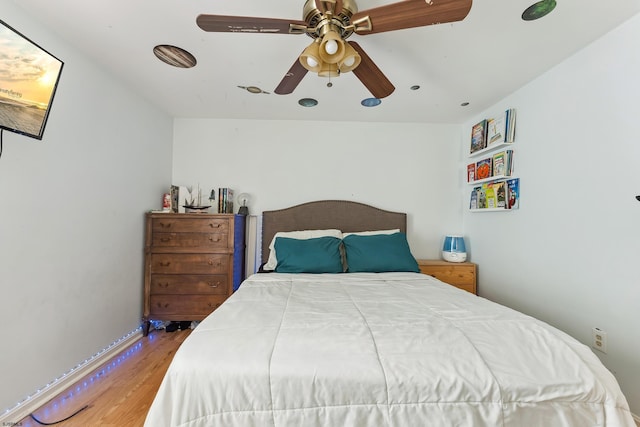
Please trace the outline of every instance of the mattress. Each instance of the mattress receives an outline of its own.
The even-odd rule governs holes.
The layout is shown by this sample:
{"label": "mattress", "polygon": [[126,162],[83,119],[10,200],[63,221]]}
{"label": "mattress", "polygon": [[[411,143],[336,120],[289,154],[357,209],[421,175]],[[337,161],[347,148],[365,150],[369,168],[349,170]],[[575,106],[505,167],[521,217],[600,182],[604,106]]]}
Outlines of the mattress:
{"label": "mattress", "polygon": [[303,426],[395,426],[524,426],[606,426],[635,427],[625,399],[615,379],[588,347],[548,324],[443,283],[429,276],[411,273],[292,274],[273,273],[253,275],[242,284],[238,291],[196,328],[177,351],[148,414],[145,427],[182,426],[266,427]]}

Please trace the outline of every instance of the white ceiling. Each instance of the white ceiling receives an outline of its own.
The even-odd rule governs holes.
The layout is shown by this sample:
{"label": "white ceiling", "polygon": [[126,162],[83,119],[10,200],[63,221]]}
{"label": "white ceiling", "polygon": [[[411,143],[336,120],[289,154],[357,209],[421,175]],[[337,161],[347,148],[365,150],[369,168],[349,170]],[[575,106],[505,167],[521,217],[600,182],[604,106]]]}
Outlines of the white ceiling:
{"label": "white ceiling", "polygon": [[[118,77],[134,90],[174,117],[327,120],[452,123],[466,121],[640,11],[640,0],[560,0],[552,13],[537,21],[523,21],[520,14],[536,0],[475,0],[467,18],[460,22],[362,36],[354,35],[349,39],[358,42],[396,87],[396,91],[375,108],[361,107],[360,101],[371,96],[352,72],[332,79],[333,87],[327,88],[327,80],[309,72],[292,95],[275,95],[273,90],[311,39],[304,35],[268,34],[206,33],[195,25],[198,14],[236,15],[301,20],[303,0],[11,0],[28,14]],[[170,44],[186,49],[197,58],[197,66],[189,69],[175,68],[159,61],[151,51],[157,44]],[[359,0],[358,6],[361,11],[390,3],[394,0]],[[316,98],[320,103],[314,108],[302,108],[297,101],[306,97]],[[272,94],[252,94],[236,86],[256,86]],[[46,40],[33,40],[49,50]],[[410,91],[411,85],[421,85],[420,91]]]}

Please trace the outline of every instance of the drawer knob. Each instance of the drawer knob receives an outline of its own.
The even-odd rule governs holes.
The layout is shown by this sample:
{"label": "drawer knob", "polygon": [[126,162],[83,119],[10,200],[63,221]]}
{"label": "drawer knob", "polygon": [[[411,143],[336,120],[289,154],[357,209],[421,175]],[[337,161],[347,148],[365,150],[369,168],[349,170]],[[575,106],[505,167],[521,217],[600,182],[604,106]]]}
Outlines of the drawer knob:
{"label": "drawer knob", "polygon": [[163,242],[167,242],[171,241],[171,238],[169,237],[164,237],[160,239],[162,243]]}
{"label": "drawer knob", "polygon": [[220,238],[216,236],[210,236],[209,239],[211,242],[219,242],[220,240]]}
{"label": "drawer knob", "polygon": [[213,228],[220,228],[221,224],[219,223],[209,223],[210,227]]}
{"label": "drawer knob", "polygon": [[220,282],[214,282],[216,283],[210,282],[209,285],[212,288],[217,288],[219,286]]}
{"label": "drawer knob", "polygon": [[165,261],[167,262],[161,262],[158,264],[162,267],[166,267],[170,266],[171,262],[169,261]]}
{"label": "drawer knob", "polygon": [[216,266],[220,266],[222,264],[218,261],[217,263],[215,260],[212,259],[208,261],[209,266],[210,265],[214,265],[215,264]]}
{"label": "drawer knob", "polygon": [[162,229],[163,228],[170,228],[172,225],[172,223],[165,223],[161,222],[159,223]]}

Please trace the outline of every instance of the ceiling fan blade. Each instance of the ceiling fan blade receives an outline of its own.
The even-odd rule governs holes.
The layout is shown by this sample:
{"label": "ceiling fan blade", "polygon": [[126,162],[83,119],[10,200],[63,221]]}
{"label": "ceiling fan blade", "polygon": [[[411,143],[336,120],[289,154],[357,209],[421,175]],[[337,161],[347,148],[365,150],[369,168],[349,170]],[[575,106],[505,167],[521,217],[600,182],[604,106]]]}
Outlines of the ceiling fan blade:
{"label": "ceiling fan blade", "polygon": [[275,91],[276,94],[283,95],[289,94],[293,92],[301,81],[304,78],[308,71],[307,69],[303,67],[298,58],[296,60],[279,84]]}
{"label": "ceiling fan blade", "polygon": [[196,22],[201,29],[208,32],[229,32],[252,33],[300,34],[300,31],[296,32],[290,32],[291,24],[306,27],[305,21],[252,17],[213,15],[202,14],[197,17]]}
{"label": "ceiling fan blade", "polygon": [[393,85],[358,44],[354,42],[348,42],[358,53],[361,58],[361,63],[352,71],[356,76],[364,85],[370,91],[373,96],[380,99],[388,96],[396,89]]}
{"label": "ceiling fan blade", "polygon": [[352,16],[352,22],[369,15],[372,25],[371,30],[357,30],[358,34],[363,35],[443,23],[461,21],[467,16],[471,8],[472,0],[406,0],[358,12]]}

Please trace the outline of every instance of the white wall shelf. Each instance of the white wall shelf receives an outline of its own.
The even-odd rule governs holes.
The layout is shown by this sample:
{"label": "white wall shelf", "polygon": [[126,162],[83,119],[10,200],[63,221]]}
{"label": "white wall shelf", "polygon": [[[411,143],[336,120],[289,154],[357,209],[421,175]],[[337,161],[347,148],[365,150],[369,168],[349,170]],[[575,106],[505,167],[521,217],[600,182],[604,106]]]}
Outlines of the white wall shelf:
{"label": "white wall shelf", "polygon": [[497,151],[501,148],[505,148],[513,145],[513,142],[499,142],[501,143],[496,143],[489,146],[483,149],[477,151],[473,153],[468,156],[470,158],[475,158]]}
{"label": "white wall shelf", "polygon": [[[515,138],[516,109],[509,109],[495,117],[482,120],[473,126],[471,130],[470,153],[468,157],[472,160],[468,163],[466,172],[468,185],[472,187],[469,193],[469,211],[474,212],[504,212],[518,209],[520,192],[519,178],[513,176],[513,145]],[[484,177],[475,180],[479,175]],[[488,141],[495,141],[489,145]],[[493,176],[494,171],[499,173]]]}

